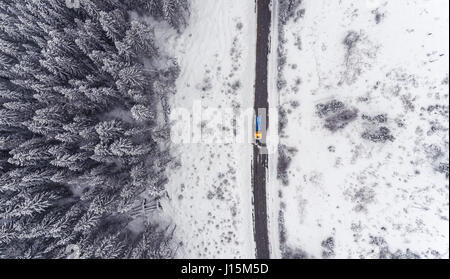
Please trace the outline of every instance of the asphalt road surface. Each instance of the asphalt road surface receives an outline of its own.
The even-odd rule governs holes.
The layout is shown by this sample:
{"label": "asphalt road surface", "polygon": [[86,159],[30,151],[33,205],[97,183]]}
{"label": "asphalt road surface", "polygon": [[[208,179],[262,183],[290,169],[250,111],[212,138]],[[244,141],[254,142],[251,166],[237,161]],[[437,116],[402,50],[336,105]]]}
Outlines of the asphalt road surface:
{"label": "asphalt road surface", "polygon": [[[263,134],[262,145],[266,142],[266,126],[268,122],[268,91],[267,80],[268,70],[269,38],[271,22],[270,0],[256,0],[257,4],[257,36],[256,59],[255,97],[254,108],[257,114],[262,117]],[[256,245],[256,258],[261,259],[268,259],[270,256],[268,236],[267,217],[266,190],[266,172],[268,159],[268,155],[263,153],[261,148],[254,144],[253,153],[253,179],[254,221],[254,230]]]}

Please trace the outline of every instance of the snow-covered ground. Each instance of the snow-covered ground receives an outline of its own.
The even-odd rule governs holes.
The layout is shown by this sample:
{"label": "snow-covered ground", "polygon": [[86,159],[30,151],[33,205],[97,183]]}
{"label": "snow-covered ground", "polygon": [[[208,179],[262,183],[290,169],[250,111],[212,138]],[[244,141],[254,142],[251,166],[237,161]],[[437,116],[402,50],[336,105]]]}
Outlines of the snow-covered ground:
{"label": "snow-covered ground", "polygon": [[[180,35],[173,34],[167,38],[167,51],[174,49],[172,56],[176,57],[181,69],[181,73],[177,83],[177,92],[171,100],[170,105],[173,112],[178,111],[182,108],[193,114],[194,106],[218,110],[209,115],[205,112],[195,126],[203,131],[200,143],[186,143],[172,144],[171,148],[173,156],[180,159],[180,166],[167,171],[169,179],[168,190],[168,198],[163,203],[164,212],[170,215],[176,227],[175,236],[183,244],[177,257],[190,258],[253,258],[255,254],[255,246],[253,234],[251,183],[251,168],[252,148],[251,144],[237,143],[233,141],[233,111],[238,112],[253,106],[253,95],[256,31],[255,1],[227,0],[191,0],[191,17],[188,28]],[[177,137],[177,131],[184,122],[174,121],[173,141],[189,139],[189,133],[183,138]],[[223,116],[225,121],[215,121],[214,116]],[[191,128],[195,140],[195,128]],[[186,126],[182,131],[188,131]]]}
{"label": "snow-covered ground", "polygon": [[278,159],[278,180],[273,179],[277,174],[277,165],[272,163],[270,169],[273,193],[269,200],[273,208],[280,208],[279,214],[271,214],[271,224],[279,222],[281,250],[285,257],[309,257],[364,258],[397,257],[449,258],[449,185],[448,178],[449,134],[448,78],[449,60],[449,2],[445,0],[397,0],[393,1],[331,0],[304,0],[297,17],[284,26],[287,61],[282,73],[287,85],[281,90],[271,90],[271,106],[279,102],[282,127]]}

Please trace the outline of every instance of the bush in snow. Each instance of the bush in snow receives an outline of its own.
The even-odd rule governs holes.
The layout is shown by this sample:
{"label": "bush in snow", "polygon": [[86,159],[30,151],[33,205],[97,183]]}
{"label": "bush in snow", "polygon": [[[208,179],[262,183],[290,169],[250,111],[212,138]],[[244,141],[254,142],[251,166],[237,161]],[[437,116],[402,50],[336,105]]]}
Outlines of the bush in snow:
{"label": "bush in snow", "polygon": [[369,140],[373,142],[379,142],[383,143],[387,141],[392,141],[392,143],[395,139],[395,138],[391,133],[390,129],[388,128],[383,126],[378,128],[368,130],[364,132],[361,136],[363,139]]}
{"label": "bush in snow", "polygon": [[324,127],[330,131],[335,132],[346,127],[350,123],[356,119],[358,115],[358,110],[354,108],[350,109],[347,109],[346,105],[342,102],[334,99],[326,103],[316,105],[317,114],[320,118],[324,118]]}

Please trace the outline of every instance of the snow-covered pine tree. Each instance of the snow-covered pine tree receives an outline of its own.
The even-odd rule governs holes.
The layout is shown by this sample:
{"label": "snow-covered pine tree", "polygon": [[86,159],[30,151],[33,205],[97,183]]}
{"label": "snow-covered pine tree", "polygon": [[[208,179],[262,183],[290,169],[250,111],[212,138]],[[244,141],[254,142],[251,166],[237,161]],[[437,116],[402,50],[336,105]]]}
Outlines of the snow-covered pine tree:
{"label": "snow-covered pine tree", "polygon": [[167,21],[172,27],[179,31],[180,31],[186,26],[189,15],[189,4],[187,0],[135,0],[139,2],[146,12],[150,14],[154,17],[158,19],[163,19]]}
{"label": "snow-covered pine tree", "polygon": [[[164,168],[168,160],[157,157],[167,154],[158,149],[168,140],[153,131],[163,132],[168,126],[156,127],[157,112],[156,104],[170,93],[179,70],[171,60],[164,69],[148,65],[162,65],[152,27],[148,22],[131,20],[129,12],[148,13],[158,20],[165,20],[178,31],[182,29],[189,13],[186,0],[142,0],[130,1],[108,0],[81,0],[79,9],[70,9],[61,0],[1,0],[0,6],[0,134],[0,258],[57,258],[67,256],[69,247],[77,247],[76,255],[83,257],[147,257],[152,258],[171,257],[169,235],[161,233],[154,224],[137,237],[126,226],[132,218],[129,212],[143,191],[158,196],[164,189]],[[158,63],[144,63],[153,59],[158,59]],[[138,249],[134,240],[141,239]]]}

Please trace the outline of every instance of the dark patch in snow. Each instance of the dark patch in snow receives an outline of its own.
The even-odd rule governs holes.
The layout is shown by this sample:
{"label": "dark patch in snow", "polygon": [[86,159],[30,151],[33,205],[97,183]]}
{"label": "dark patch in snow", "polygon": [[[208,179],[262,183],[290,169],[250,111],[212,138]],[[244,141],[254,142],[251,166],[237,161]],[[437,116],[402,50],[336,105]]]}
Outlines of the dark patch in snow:
{"label": "dark patch in snow", "polygon": [[355,46],[357,42],[359,42],[361,37],[359,36],[361,35],[354,31],[349,31],[346,36],[343,42],[344,45],[346,46],[348,55],[351,53]]}
{"label": "dark patch in snow", "polygon": [[365,114],[363,114],[362,117],[363,120],[366,120],[373,123],[386,123],[387,121],[387,114],[380,114],[373,117],[371,117]]}
{"label": "dark patch in snow", "polygon": [[[378,250],[378,258],[383,259],[421,259],[420,255],[412,251],[408,248],[404,251],[398,249],[394,252],[391,252],[391,251],[388,244],[384,238],[380,236],[369,236],[370,240],[369,239],[369,244],[377,248]],[[436,251],[430,251],[431,254],[436,254]]]}
{"label": "dark patch in snow", "polygon": [[299,248],[295,248],[287,247],[282,251],[282,258],[285,259],[306,259],[310,258],[306,252]]}
{"label": "dark patch in snow", "polygon": [[289,185],[288,175],[287,171],[291,163],[292,159],[292,158],[298,150],[297,149],[288,147],[284,145],[279,145],[278,148],[278,154],[277,175],[277,179],[281,180],[283,185],[285,186]]}
{"label": "dark patch in snow", "polygon": [[357,118],[358,113],[356,109],[348,109],[326,119],[324,127],[333,132],[344,128],[350,123]]}
{"label": "dark patch in snow", "polygon": [[377,8],[377,9],[372,10],[372,15],[373,13],[376,24],[380,24],[384,18],[385,16],[386,15],[382,12]]}
{"label": "dark patch in snow", "polygon": [[377,143],[384,143],[388,141],[394,142],[395,138],[391,133],[390,129],[386,127],[383,126],[375,129],[371,129],[364,132],[361,136],[363,139],[371,141]]}
{"label": "dark patch in snow", "polygon": [[280,107],[278,111],[279,123],[278,128],[278,132],[281,138],[282,137],[284,136],[284,132],[286,127],[288,123],[287,115],[287,111],[284,108]]}
{"label": "dark patch in snow", "polygon": [[304,9],[299,11],[299,13],[296,12],[298,8],[302,2],[302,0],[279,0],[279,22],[282,24],[286,24],[291,18],[298,17],[303,17],[304,13]]}
{"label": "dark patch in snow", "polygon": [[328,238],[322,241],[321,245],[323,249],[322,252],[322,257],[324,258],[328,258],[334,256],[335,254],[334,250],[335,246],[335,242],[334,237],[328,237]]}
{"label": "dark patch in snow", "polygon": [[344,194],[349,195],[351,199],[352,202],[356,203],[356,206],[354,207],[354,211],[358,212],[362,212],[367,210],[367,206],[375,201],[375,192],[372,188],[365,186],[358,189],[355,189],[352,191],[347,190]]}
{"label": "dark patch in snow", "polygon": [[336,100],[332,100],[327,103],[323,104],[316,105],[317,113],[321,118],[325,118],[325,122],[324,127],[330,131],[335,132],[346,127],[350,123],[356,119],[358,115],[358,112],[356,108],[347,109],[345,104],[343,102]]}
{"label": "dark patch in snow", "polygon": [[448,180],[449,178],[449,163],[447,162],[445,163],[440,163],[438,167],[437,166],[437,171],[440,173],[444,174]]}
{"label": "dark patch in snow", "polygon": [[318,113],[320,117],[325,117],[332,113],[336,113],[336,112],[340,111],[345,108],[345,104],[343,102],[335,100],[331,100],[330,102],[323,104],[319,104],[316,106],[317,110],[317,114]]}

